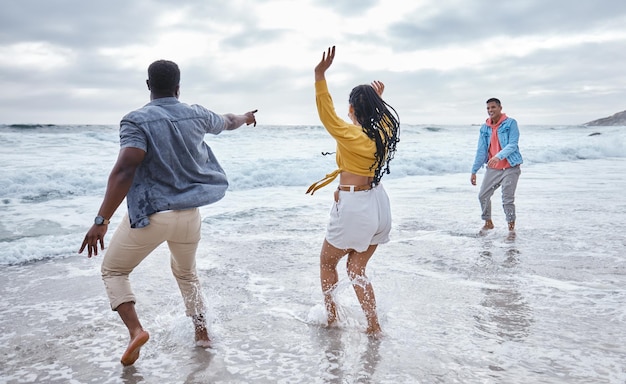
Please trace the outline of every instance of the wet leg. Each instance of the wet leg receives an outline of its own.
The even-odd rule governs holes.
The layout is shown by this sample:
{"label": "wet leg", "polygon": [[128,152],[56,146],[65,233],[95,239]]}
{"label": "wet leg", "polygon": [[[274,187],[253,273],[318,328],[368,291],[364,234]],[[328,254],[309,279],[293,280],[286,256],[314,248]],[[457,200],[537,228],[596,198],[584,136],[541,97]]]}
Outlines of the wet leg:
{"label": "wet leg", "polygon": [[177,229],[168,239],[168,246],[171,252],[170,266],[178,285],[184,301],[187,316],[191,317],[194,326],[195,340],[196,346],[207,348],[211,346],[205,314],[206,310],[202,293],[202,289],[196,266],[196,252],[201,236],[201,219],[198,209],[179,212]]}
{"label": "wet leg", "polygon": [[351,280],[356,295],[367,320],[368,326],[366,332],[369,335],[378,338],[382,336],[382,332],[377,315],[376,301],[373,287],[365,273],[366,267],[369,260],[377,248],[377,245],[372,245],[364,252],[357,252],[353,251],[349,253],[347,265],[348,275]]}
{"label": "wet leg", "polygon": [[324,241],[320,255],[320,277],[322,290],[324,295],[324,299],[327,316],[327,322],[329,327],[335,324],[337,320],[337,311],[335,302],[333,298],[333,292],[337,285],[338,281],[337,265],[339,261],[348,251],[336,248],[324,240]]}

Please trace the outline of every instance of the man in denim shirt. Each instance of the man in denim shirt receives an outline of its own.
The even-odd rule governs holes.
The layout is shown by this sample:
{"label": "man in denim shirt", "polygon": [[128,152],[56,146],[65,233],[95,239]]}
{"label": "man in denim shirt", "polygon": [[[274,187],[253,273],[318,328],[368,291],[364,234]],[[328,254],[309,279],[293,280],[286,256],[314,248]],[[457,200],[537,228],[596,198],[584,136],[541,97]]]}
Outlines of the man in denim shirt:
{"label": "man in denim shirt", "polygon": [[166,240],[171,253],[171,268],[183,297],[187,316],[191,317],[194,325],[196,346],[210,347],[200,282],[197,275],[195,258],[200,236],[201,219],[198,207],[216,202],[223,197],[228,186],[227,177],[204,138],[207,133],[218,134],[224,130],[233,130],[245,124],[256,126],[255,110],[241,115],[229,114],[217,114],[199,105],[188,105],[179,101],[180,70],[174,62],[159,59],[149,66],[147,84],[152,102],[124,116],[120,126],[120,150],[117,161],[110,174],[105,195],[93,225],[86,234],[79,253],[87,247],[88,257],[98,254],[98,243],[102,251],[109,221],[120,204],[126,198],[128,211],[113,236],[102,263],[102,276],[112,309],[117,312],[128,329],[131,339],[121,358],[122,365],[132,365],[139,357],[140,348],[149,340],[149,334],[143,329],[135,310],[136,299],[130,287],[129,275],[142,260]]}
{"label": "man in denim shirt", "polygon": [[491,216],[491,198],[497,188],[502,187],[502,203],[508,226],[510,239],[515,237],[515,226],[516,214],[514,201],[517,183],[521,172],[520,165],[523,161],[518,145],[519,137],[519,131],[516,120],[508,117],[503,113],[500,100],[491,97],[486,103],[489,117],[480,129],[477,152],[471,171],[471,184],[476,186],[476,173],[483,165],[487,164],[485,175],[478,196],[482,211],[482,218],[486,222],[479,233],[483,234],[494,228]]}

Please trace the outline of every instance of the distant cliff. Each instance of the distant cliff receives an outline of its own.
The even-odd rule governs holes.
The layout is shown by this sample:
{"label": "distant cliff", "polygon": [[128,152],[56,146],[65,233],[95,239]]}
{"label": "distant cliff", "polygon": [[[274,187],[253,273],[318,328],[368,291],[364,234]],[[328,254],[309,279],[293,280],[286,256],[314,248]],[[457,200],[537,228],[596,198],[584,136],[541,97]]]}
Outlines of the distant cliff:
{"label": "distant cliff", "polygon": [[608,117],[602,118],[588,122],[583,125],[588,126],[626,126],[626,111],[622,111],[614,114],[614,115]]}

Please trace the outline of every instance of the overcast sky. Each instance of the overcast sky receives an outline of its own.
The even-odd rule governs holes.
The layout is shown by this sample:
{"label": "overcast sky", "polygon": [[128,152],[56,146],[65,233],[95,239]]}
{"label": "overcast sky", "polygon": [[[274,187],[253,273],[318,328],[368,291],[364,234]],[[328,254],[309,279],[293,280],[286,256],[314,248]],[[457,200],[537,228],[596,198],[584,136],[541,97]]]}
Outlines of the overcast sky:
{"label": "overcast sky", "polygon": [[381,79],[386,84],[385,99],[398,111],[402,124],[474,124],[486,119],[485,101],[490,97],[500,97],[505,112],[521,124],[582,124],[626,109],[626,1],[620,0],[282,0],[102,0],[3,0],[0,15],[0,124],[30,123],[53,124],[118,124],[124,114],[149,102],[149,93],[145,85],[148,64],[160,58],[177,62],[181,69],[181,102],[201,104],[218,113],[242,113],[258,107],[257,119],[260,125],[319,125],[314,103],[313,70],[327,46],[337,46],[336,59],[326,75],[338,114],[347,119],[347,97],[353,86]]}

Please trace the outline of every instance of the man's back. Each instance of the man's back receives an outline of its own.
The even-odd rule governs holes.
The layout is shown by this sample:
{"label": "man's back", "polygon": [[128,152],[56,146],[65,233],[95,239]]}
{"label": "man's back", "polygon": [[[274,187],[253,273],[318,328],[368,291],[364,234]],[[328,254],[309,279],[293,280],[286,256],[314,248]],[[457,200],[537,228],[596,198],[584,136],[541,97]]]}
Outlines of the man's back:
{"label": "man's back", "polygon": [[210,204],[223,198],[229,183],[224,172],[204,138],[207,133],[218,134],[223,130],[225,125],[223,117],[198,105],[188,105],[180,102],[174,97],[156,98],[145,106],[126,115],[122,120],[120,128],[120,144],[122,148],[129,147],[142,149],[146,154],[142,164],[137,168],[134,180],[127,197],[128,208],[132,227],[142,227],[148,224],[148,216],[159,211],[188,209]]}

